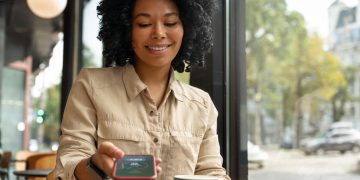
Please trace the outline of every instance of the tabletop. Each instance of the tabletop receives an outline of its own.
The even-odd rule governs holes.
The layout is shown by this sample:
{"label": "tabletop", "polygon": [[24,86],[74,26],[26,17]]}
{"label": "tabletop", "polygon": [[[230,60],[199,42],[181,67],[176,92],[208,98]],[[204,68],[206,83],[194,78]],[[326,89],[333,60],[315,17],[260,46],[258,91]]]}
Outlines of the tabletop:
{"label": "tabletop", "polygon": [[23,170],[19,171],[15,171],[12,173],[18,177],[20,176],[27,177],[47,177],[47,176],[51,171],[51,169],[43,170],[32,169],[28,170]]}

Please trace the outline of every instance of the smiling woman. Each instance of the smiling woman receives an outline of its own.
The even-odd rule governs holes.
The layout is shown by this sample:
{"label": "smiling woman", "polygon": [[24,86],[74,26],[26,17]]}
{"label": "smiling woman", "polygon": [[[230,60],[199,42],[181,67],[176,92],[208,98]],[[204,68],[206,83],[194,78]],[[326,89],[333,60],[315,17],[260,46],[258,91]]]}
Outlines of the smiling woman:
{"label": "smiling woman", "polygon": [[[215,0],[198,0],[196,1],[174,1],[177,11],[179,11],[178,17],[181,21],[184,33],[180,49],[176,56],[172,62],[172,66],[177,72],[190,71],[192,66],[203,65],[205,62],[204,55],[210,51],[213,45],[213,39],[212,16],[218,7]],[[136,1],[128,0],[118,1],[120,2],[105,1],[101,2],[101,6],[98,7],[98,14],[102,16],[102,21],[100,25],[99,39],[103,41],[105,45],[103,53],[106,66],[123,66],[129,62],[133,65],[134,61],[134,52],[132,46],[132,34],[128,32],[132,32],[132,10]],[[173,15],[167,18],[177,17]],[[185,62],[187,66],[185,69]]]}
{"label": "smiling woman", "polygon": [[87,179],[113,177],[114,160],[123,158],[127,155],[149,155],[155,157],[157,175],[144,178],[153,179],[172,180],[175,175],[187,174],[206,175],[229,179],[222,165],[222,158],[217,133],[217,111],[209,95],[205,92],[175,79],[174,72],[190,71],[192,66],[202,65],[205,61],[205,54],[211,50],[213,38],[211,19],[216,6],[215,0],[103,0],[98,7],[98,13],[101,18],[99,39],[103,41],[104,47],[103,55],[108,68],[88,69],[82,69],[70,93],[64,113],[62,124],[62,135],[58,152],[58,160],[55,171],[55,177],[63,179]]}
{"label": "smiling woman", "polygon": [[[140,67],[138,66],[160,67],[164,67],[168,70],[171,65],[172,60],[174,59],[180,48],[184,32],[183,26],[179,16],[178,10],[174,2],[167,4],[161,1],[149,0],[151,1],[137,1],[136,5],[133,12],[132,35],[132,45],[134,50],[136,62],[135,66]],[[156,4],[156,6],[152,6],[152,4]],[[148,8],[150,7],[157,7],[155,8]]]}

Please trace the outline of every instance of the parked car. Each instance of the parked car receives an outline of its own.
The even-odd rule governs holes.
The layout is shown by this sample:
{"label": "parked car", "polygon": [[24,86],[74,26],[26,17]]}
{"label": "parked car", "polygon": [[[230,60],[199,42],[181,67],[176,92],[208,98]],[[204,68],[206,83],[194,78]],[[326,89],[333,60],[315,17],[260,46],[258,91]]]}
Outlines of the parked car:
{"label": "parked car", "polygon": [[259,168],[263,168],[264,166],[265,161],[268,159],[268,154],[257,145],[254,144],[250,141],[247,142],[248,154],[248,163],[251,164],[257,164]]}
{"label": "parked car", "polygon": [[347,151],[359,152],[360,150],[360,133],[358,130],[354,129],[334,129],[326,133],[317,137],[309,139],[306,140],[301,142],[301,146],[300,147],[304,152],[306,155],[315,154],[323,154],[327,152],[328,151],[338,151],[342,154],[343,154]]}
{"label": "parked car", "polygon": [[341,130],[341,129],[345,130],[354,129],[354,126],[352,122],[344,121],[338,121],[340,122],[335,122],[331,124],[328,130],[328,132],[330,132],[336,130]]}

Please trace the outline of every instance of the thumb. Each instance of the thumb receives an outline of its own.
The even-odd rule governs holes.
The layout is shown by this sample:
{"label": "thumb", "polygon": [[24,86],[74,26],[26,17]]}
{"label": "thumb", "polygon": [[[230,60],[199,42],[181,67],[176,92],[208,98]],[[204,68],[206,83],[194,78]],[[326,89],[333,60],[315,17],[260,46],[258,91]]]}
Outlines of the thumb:
{"label": "thumb", "polygon": [[122,158],[125,154],[121,149],[117,147],[113,144],[110,142],[104,142],[100,145],[99,149],[99,153],[101,154],[105,154],[110,157],[115,158],[115,159]]}

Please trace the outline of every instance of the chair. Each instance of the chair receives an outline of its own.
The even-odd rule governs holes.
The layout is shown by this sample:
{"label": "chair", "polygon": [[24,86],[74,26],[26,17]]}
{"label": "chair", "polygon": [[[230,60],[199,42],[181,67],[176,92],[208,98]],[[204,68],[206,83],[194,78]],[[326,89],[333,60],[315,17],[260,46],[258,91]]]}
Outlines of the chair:
{"label": "chair", "polygon": [[[17,170],[13,172],[17,177],[17,179],[20,179],[20,177],[25,177],[25,179],[38,180],[45,180],[46,178],[46,174],[44,177],[44,171],[36,171],[38,172],[30,171],[26,171],[29,170],[45,170],[46,173],[48,171],[46,170],[51,170],[55,168],[56,160],[56,152],[32,152],[24,151],[16,155],[17,159],[18,158],[16,162],[23,163],[21,164],[20,163],[18,168],[17,166]],[[34,177],[34,173],[39,175],[36,177]],[[20,166],[23,165],[24,165],[24,167]]]}
{"label": "chair", "polygon": [[5,180],[5,179],[9,180],[9,169],[12,156],[12,153],[9,151],[4,151],[2,155],[1,154],[0,163],[0,176],[1,180]]}
{"label": "chair", "polygon": [[39,152],[33,152],[25,150],[23,151],[18,151],[16,154],[15,160],[16,159],[15,161],[14,159],[15,166],[15,170],[19,171],[20,170],[25,170],[26,168],[26,161],[28,157],[35,154],[39,154]]}
{"label": "chair", "polygon": [[30,155],[26,160],[26,169],[51,169],[55,168],[56,160],[56,153],[52,152],[48,152],[50,153],[42,153]]}
{"label": "chair", "polygon": [[46,180],[55,180],[55,176],[54,171],[51,171],[46,178]]}
{"label": "chair", "polygon": [[[41,153],[30,155],[26,160],[26,168],[27,170],[31,169],[44,170],[51,170],[55,168],[56,162],[56,153],[54,152],[50,152],[48,153]],[[45,178],[31,178],[34,180],[43,180],[47,178]]]}
{"label": "chair", "polygon": [[6,169],[0,168],[0,179],[2,180],[9,179],[9,175],[7,174],[9,174],[8,169]]}

